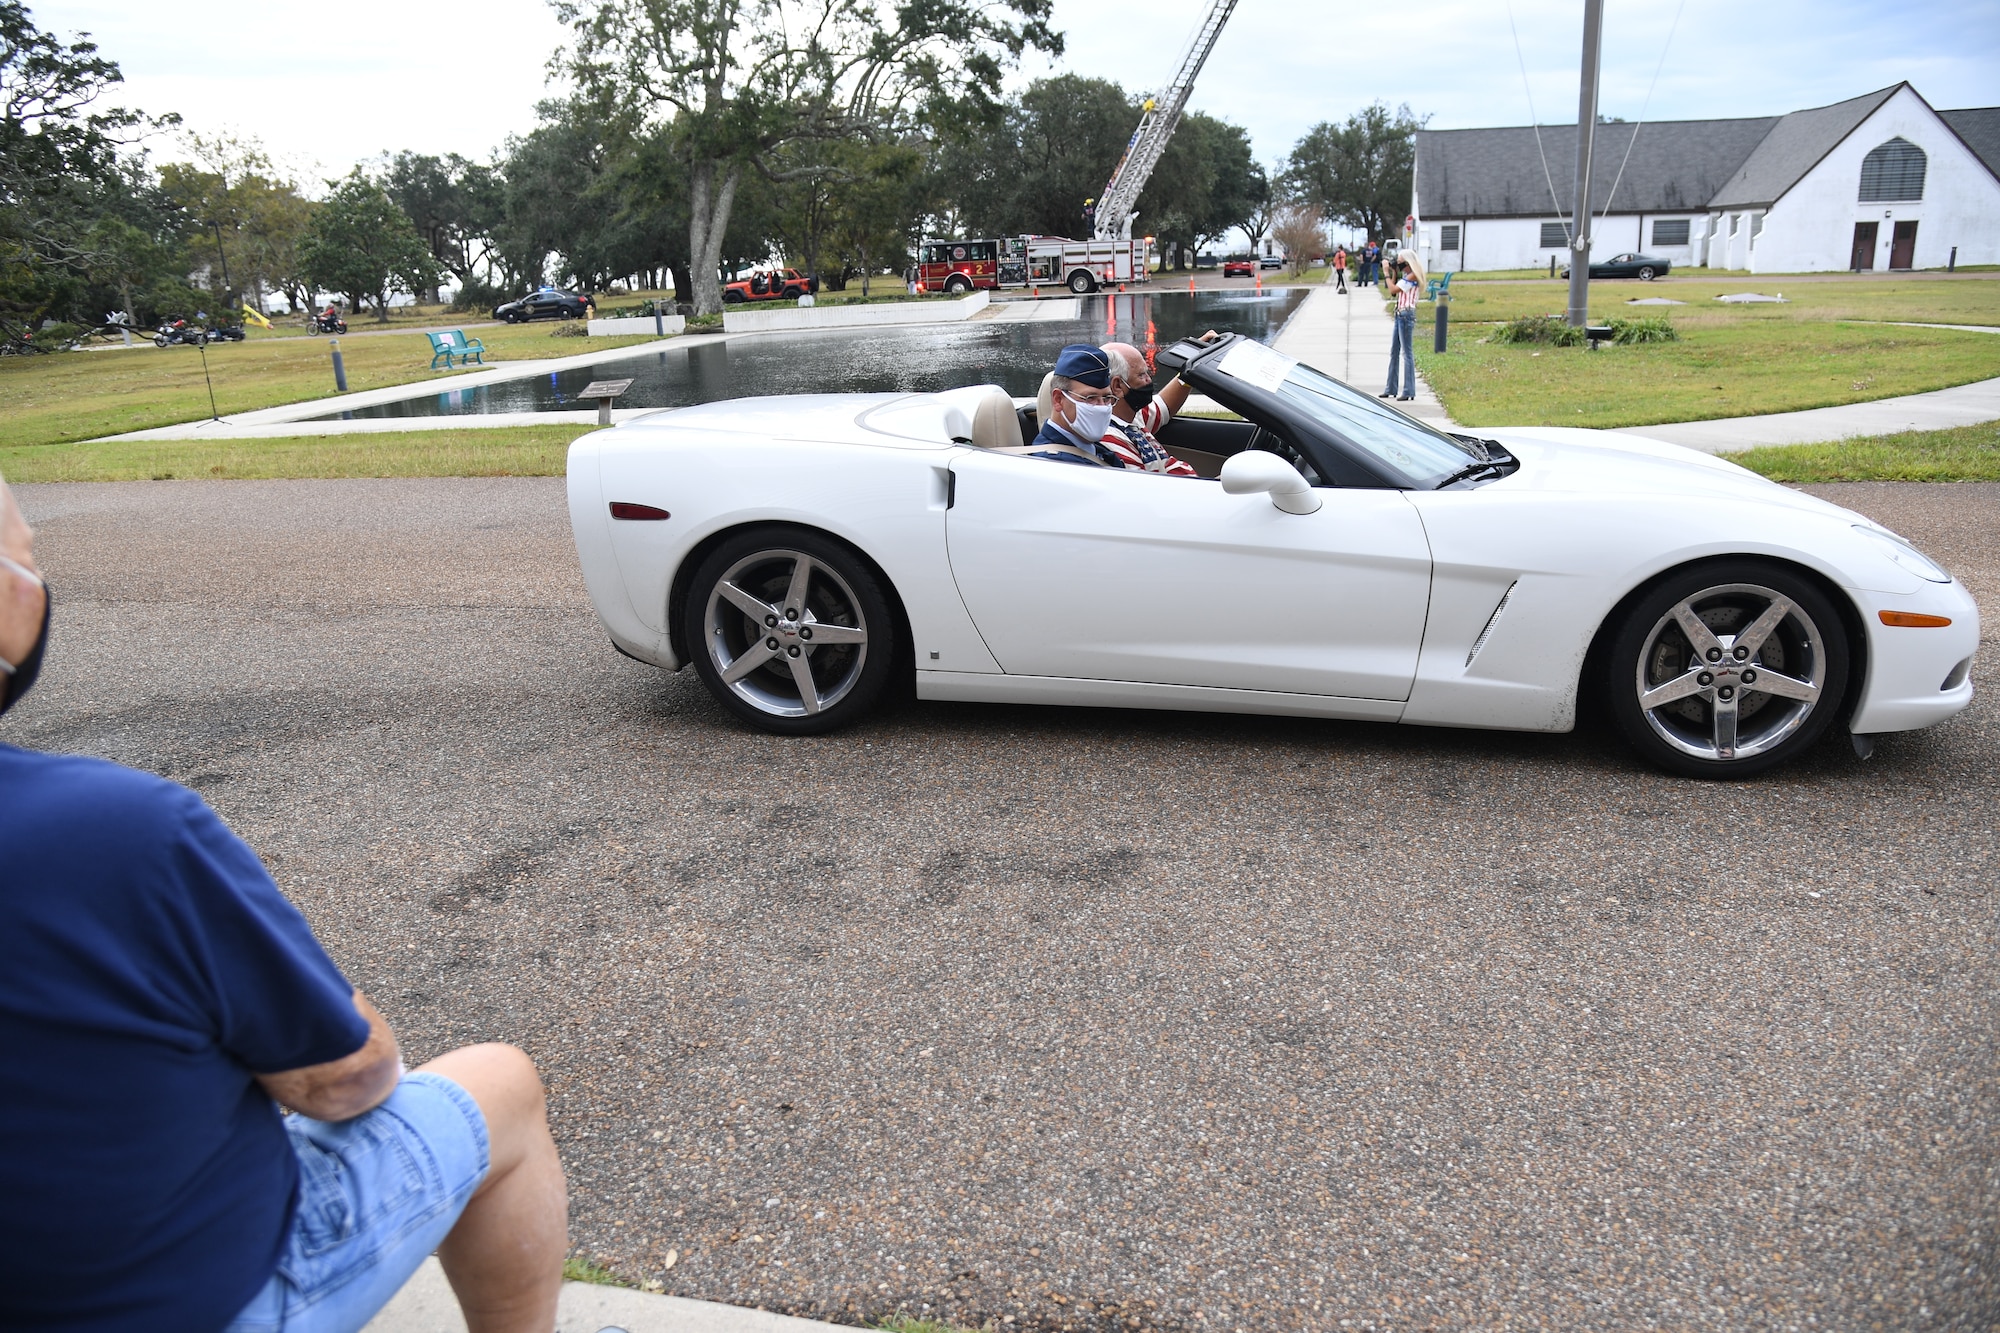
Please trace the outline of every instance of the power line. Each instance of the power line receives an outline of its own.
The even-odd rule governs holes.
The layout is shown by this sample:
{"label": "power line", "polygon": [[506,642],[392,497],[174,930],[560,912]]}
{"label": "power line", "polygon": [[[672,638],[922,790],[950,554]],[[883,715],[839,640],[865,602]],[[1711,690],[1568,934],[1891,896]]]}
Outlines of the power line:
{"label": "power line", "polygon": [[[1539,118],[1534,105],[1531,86],[1527,74],[1521,46],[1511,7],[1511,0],[1507,1],[1506,8],[1517,56],[1517,62],[1521,75],[1534,129],[1538,150],[1554,208],[1559,220],[1564,218],[1560,200],[1554,187],[1539,129]],[[1563,222],[1566,237],[1572,245],[1574,241],[1573,220]]]}
{"label": "power line", "polygon": [[1645,122],[1650,102],[1685,6],[1685,0],[1681,0],[1663,47],[1660,59],[1642,105],[1640,117],[1634,125],[1624,157],[1600,215],[1600,220],[1608,216],[1610,206],[1632,152],[1639,131]]}

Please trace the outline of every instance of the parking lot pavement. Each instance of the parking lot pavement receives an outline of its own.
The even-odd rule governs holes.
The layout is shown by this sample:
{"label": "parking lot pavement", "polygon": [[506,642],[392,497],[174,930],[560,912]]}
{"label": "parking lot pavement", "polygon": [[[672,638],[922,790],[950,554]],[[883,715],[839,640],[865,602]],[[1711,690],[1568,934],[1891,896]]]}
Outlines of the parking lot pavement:
{"label": "parking lot pavement", "polygon": [[[1747,785],[1694,785],[1639,768],[1605,738],[1468,733],[1276,719],[920,704],[828,739],[774,740],[733,726],[696,684],[617,657],[584,601],[555,479],[155,483],[22,487],[54,595],[54,645],[44,685],[0,726],[7,742],[103,754],[189,782],[249,839],[418,1059],[475,1038],[517,1041],[542,1064],[573,1190],[577,1250],[678,1295],[850,1321],[899,1311],[1037,1330],[1991,1328],[2000,1317],[1994,876],[2000,865],[2000,730],[1990,692],[1948,726],[1886,740],[1866,764],[1832,744],[1792,771]],[[1925,545],[1987,600],[2000,585],[2000,485],[1825,488]]]}

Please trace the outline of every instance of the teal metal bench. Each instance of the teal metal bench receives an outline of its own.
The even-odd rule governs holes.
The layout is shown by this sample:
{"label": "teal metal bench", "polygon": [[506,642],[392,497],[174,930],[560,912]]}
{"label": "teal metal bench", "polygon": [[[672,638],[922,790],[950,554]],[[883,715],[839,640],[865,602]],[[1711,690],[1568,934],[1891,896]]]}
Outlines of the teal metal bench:
{"label": "teal metal bench", "polygon": [[447,368],[475,363],[483,365],[483,342],[478,339],[469,339],[459,330],[427,333],[434,352],[431,368],[437,369],[441,360]]}
{"label": "teal metal bench", "polygon": [[1440,276],[1429,278],[1425,299],[1435,301],[1442,295],[1448,294],[1452,276],[1452,272],[1446,272]]}

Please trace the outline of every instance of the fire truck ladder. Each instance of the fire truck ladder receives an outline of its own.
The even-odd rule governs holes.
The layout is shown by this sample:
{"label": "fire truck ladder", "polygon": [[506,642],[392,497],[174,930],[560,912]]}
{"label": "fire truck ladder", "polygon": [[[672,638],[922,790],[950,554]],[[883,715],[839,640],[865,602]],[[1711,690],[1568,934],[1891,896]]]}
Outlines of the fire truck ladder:
{"label": "fire truck ladder", "polygon": [[1121,159],[1095,206],[1094,240],[1130,240],[1135,217],[1134,205],[1174,132],[1197,77],[1238,0],[1212,0],[1208,12],[1197,29],[1174,78],[1166,90],[1145,99],[1142,118]]}

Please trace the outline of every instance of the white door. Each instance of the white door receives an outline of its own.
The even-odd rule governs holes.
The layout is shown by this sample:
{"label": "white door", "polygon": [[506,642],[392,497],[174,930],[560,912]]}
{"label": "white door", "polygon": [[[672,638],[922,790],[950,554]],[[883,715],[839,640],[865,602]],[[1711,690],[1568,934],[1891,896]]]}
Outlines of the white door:
{"label": "white door", "polygon": [[1323,508],[1311,515],[1284,514],[1264,495],[1230,496],[1215,481],[1085,467],[1016,456],[973,453],[954,461],[954,497],[946,523],[951,569],[966,606],[992,654],[1008,674],[1232,688],[1380,700],[1407,700],[1425,624],[1430,580],[1430,552],[1416,510],[1399,491],[1323,489]]}

